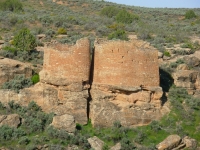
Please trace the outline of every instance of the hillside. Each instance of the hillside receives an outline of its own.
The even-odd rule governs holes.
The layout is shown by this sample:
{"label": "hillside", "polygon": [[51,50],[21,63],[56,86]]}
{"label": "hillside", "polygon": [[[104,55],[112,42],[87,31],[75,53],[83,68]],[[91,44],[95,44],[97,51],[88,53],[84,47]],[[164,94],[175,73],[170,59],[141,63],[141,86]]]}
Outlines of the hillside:
{"label": "hillside", "polygon": [[[148,150],[161,149],[166,143],[157,145],[170,135],[178,142],[167,149],[198,149],[200,145],[200,37],[200,8],[193,9],[179,8],[149,8],[121,5],[109,2],[88,0],[7,0],[2,0],[0,4],[0,134],[0,147],[11,149],[95,149],[92,140],[99,142],[101,149],[124,150],[135,149]],[[9,122],[9,117],[15,114],[15,122],[20,122],[12,127],[12,123],[5,126],[5,122]],[[123,119],[113,121],[115,113]],[[125,100],[132,101],[133,105],[126,104]],[[65,116],[63,118],[56,120],[56,116]],[[68,126],[62,127],[66,120]],[[129,116],[135,114],[134,119]],[[98,139],[92,139],[95,135]],[[134,110],[134,113],[128,112]]]}

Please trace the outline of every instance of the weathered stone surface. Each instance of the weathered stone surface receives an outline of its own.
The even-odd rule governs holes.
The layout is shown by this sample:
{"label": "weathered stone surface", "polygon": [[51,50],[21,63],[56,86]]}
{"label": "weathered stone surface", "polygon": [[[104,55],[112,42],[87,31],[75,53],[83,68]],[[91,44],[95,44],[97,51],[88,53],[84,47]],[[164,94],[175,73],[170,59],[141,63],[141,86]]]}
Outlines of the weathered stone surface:
{"label": "weathered stone surface", "polygon": [[2,58],[4,59],[0,59],[0,86],[1,88],[2,84],[12,79],[13,79],[16,74],[22,74],[26,76],[24,77],[31,77],[32,75],[32,70],[30,66],[25,64],[26,63],[23,63],[19,61],[6,58]]}
{"label": "weathered stone surface", "polygon": [[170,150],[174,148],[175,148],[180,144],[181,140],[180,136],[176,135],[171,135],[169,136],[163,141],[156,146],[158,150]]}
{"label": "weathered stone surface", "polygon": [[17,128],[20,123],[20,118],[18,114],[12,114],[10,115],[1,115],[0,118],[0,126],[4,125],[8,125],[8,126]]}
{"label": "weathered stone surface", "polygon": [[102,84],[120,86],[134,87],[135,86],[159,86],[159,73],[158,56],[158,52],[154,48],[149,46],[149,44],[139,40],[132,40],[131,42],[123,41],[95,41],[94,67],[94,71],[93,84]]}
{"label": "weathered stone surface", "polygon": [[71,115],[66,114],[59,116],[55,116],[53,119],[53,121],[51,125],[52,125],[57,128],[60,129],[67,130],[65,131],[73,133],[75,130],[76,125],[75,122],[74,117]]}
{"label": "weathered stone surface", "polygon": [[103,146],[104,146],[104,142],[97,137],[95,136],[93,137],[88,139],[88,141],[91,146],[94,150],[102,150]]}
{"label": "weathered stone surface", "polygon": [[184,62],[189,66],[192,67],[196,67],[200,65],[200,59],[194,56],[190,57],[191,56],[187,56],[183,58]]}
{"label": "weathered stone surface", "polygon": [[161,107],[161,98],[163,93],[159,85],[158,52],[147,44],[141,41],[137,40],[132,40],[131,42],[119,41],[96,41],[95,45],[94,64],[94,74],[92,87],[91,92],[92,100],[90,106],[90,117],[92,121],[93,126],[99,126],[103,127],[112,126],[115,121],[120,121],[123,126],[145,125],[149,123],[153,120],[158,119],[162,116]]}
{"label": "weathered stone surface", "polygon": [[192,149],[197,149],[197,141],[196,140],[191,138],[187,136],[183,138],[183,143],[185,143],[186,147],[186,148],[190,149],[194,150]]}
{"label": "weathered stone surface", "polygon": [[177,70],[189,70],[189,67],[185,64],[180,64],[179,66],[178,64]]}
{"label": "weathered stone surface", "polygon": [[86,38],[77,41],[75,45],[71,46],[64,44],[55,44],[54,46],[50,47],[46,47],[44,51],[44,62],[43,69],[40,73],[40,81],[44,83],[48,83],[54,85],[62,86],[69,85],[72,83],[76,83],[87,84],[89,80],[90,68],[90,48],[89,40]]}
{"label": "weathered stone surface", "polygon": [[29,102],[34,101],[40,106],[41,106],[44,111],[49,112],[53,112],[58,115],[70,114],[70,115],[74,116],[75,119],[77,123],[86,124],[88,119],[87,118],[87,104],[88,92],[87,90],[79,91],[74,91],[74,92],[69,90],[70,88],[66,86],[67,87],[59,87],[47,84],[42,83],[38,83],[32,87],[21,90],[19,94],[9,90],[0,90],[0,92],[1,102],[6,104],[10,101],[13,100],[17,103],[21,104],[22,105],[28,105]]}
{"label": "weathered stone surface", "polygon": [[110,150],[121,150],[121,143],[117,143],[117,144],[110,148]]}
{"label": "weathered stone surface", "polygon": [[5,41],[4,40],[0,40],[0,45],[5,43]]}
{"label": "weathered stone surface", "polygon": [[174,79],[174,83],[177,87],[181,87],[191,89],[198,89],[199,87],[200,81],[199,83],[200,79],[199,77],[200,73],[198,71],[192,70],[177,70],[176,72],[172,74],[172,75]]}
{"label": "weathered stone surface", "polygon": [[158,51],[158,58],[163,58],[163,53]]}

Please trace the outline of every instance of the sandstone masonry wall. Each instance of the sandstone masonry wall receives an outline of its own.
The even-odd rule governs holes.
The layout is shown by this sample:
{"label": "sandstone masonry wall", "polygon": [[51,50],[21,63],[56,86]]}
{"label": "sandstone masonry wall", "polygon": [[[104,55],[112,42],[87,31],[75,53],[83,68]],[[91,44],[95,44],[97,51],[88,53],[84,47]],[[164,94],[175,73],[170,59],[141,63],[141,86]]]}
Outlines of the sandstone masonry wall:
{"label": "sandstone masonry wall", "polygon": [[91,90],[92,101],[90,103],[90,116],[93,126],[97,126],[104,127],[112,126],[115,121],[120,121],[123,126],[129,126],[144,125],[149,123],[153,120],[157,120],[163,115],[165,111],[161,107],[161,98],[163,93],[161,87],[159,87],[159,77],[158,54],[157,50],[150,46],[145,42],[140,40],[124,41],[102,41],[98,40],[95,42],[94,65],[94,71],[93,82]]}
{"label": "sandstone masonry wall", "polygon": [[130,42],[124,41],[106,41],[98,43],[95,43],[94,73],[94,77],[93,84],[101,84],[121,86],[126,86],[130,87],[139,86],[159,86],[159,75],[158,56],[158,52],[153,48],[141,41],[137,40],[134,40]]}
{"label": "sandstone masonry wall", "polygon": [[44,56],[44,62],[43,69],[40,73],[40,77],[42,83],[43,82],[49,83],[55,85],[68,85],[72,83],[79,82],[88,82],[89,80],[90,68],[90,53],[89,49],[90,45],[89,46],[89,41],[87,38],[83,38],[85,39],[78,40],[76,44],[72,46],[71,46],[64,44],[57,44],[51,47],[47,47],[44,51],[45,55]]}

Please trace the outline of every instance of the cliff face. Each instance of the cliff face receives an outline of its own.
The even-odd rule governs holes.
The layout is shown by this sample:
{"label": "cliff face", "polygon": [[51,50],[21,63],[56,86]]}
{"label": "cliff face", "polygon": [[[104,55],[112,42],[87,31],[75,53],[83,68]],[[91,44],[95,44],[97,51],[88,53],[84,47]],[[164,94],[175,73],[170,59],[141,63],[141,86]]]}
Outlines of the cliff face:
{"label": "cliff face", "polygon": [[[14,100],[24,106],[33,100],[42,107],[44,111],[50,112],[54,112],[58,115],[63,115],[67,114],[72,115],[77,123],[86,124],[88,120],[88,117],[91,118],[93,125],[103,127],[112,126],[115,121],[120,121],[125,126],[144,125],[149,123],[153,120],[158,119],[164,114],[161,104],[162,90],[159,86],[159,70],[157,58],[157,51],[142,41],[137,40],[133,40],[129,42],[121,41],[95,41],[95,51],[93,61],[90,60],[89,43],[88,39],[85,38],[80,40],[73,46],[58,44],[51,47],[46,47],[44,51],[44,64],[43,69],[40,73],[40,82],[33,87],[21,90],[19,94],[13,92],[8,90],[0,90],[0,97],[2,97],[2,102],[9,102],[10,100]],[[92,86],[90,91],[90,86]]]}
{"label": "cliff face", "polygon": [[161,104],[162,90],[159,86],[159,75],[158,56],[158,52],[147,44],[142,41],[136,40],[132,40],[131,42],[119,41],[96,41],[95,45],[94,64],[94,74],[92,87],[91,91],[92,101],[91,100],[90,115],[91,119],[94,126],[112,126],[114,121],[119,121],[125,126],[144,125],[151,122],[152,120],[159,119],[162,115],[161,109]]}

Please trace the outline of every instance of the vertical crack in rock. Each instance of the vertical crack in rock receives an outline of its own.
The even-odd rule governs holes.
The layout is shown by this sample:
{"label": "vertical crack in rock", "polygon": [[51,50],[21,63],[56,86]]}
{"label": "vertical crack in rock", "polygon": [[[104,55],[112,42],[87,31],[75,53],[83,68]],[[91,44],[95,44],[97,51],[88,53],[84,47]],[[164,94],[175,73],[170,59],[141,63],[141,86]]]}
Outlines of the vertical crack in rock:
{"label": "vertical crack in rock", "polygon": [[91,56],[91,60],[90,71],[90,75],[89,79],[90,89],[89,87],[88,92],[87,107],[87,115],[89,121],[90,115],[89,117],[90,111],[90,103],[92,99],[91,92],[90,92],[93,81],[94,69],[94,58],[95,48],[94,48],[92,53]]}

